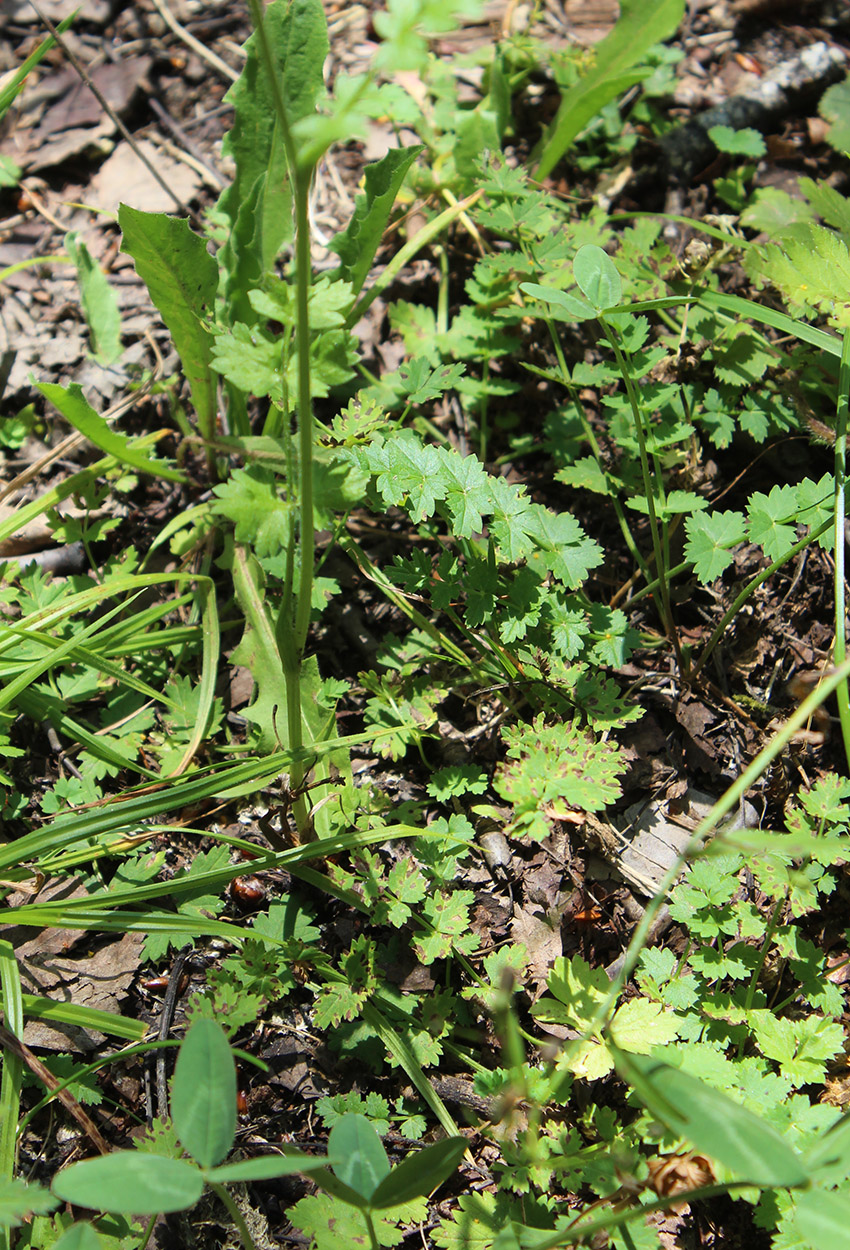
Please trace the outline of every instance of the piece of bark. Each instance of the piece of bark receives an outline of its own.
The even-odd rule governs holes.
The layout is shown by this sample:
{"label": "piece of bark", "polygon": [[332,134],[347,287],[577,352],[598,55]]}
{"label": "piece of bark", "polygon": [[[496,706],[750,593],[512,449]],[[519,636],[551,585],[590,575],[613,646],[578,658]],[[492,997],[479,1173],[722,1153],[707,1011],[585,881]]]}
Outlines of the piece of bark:
{"label": "piece of bark", "polygon": [[724,125],[735,129],[752,128],[763,131],[773,128],[782,118],[801,107],[806,111],[831,83],[840,80],[847,70],[847,56],[838,48],[819,41],[802,50],[799,55],[782,62],[755,83],[751,83],[719,105],[706,111],[661,138],[660,146],[668,180],[679,185],[688,185],[693,177],[718,154],[708,132],[713,126]]}

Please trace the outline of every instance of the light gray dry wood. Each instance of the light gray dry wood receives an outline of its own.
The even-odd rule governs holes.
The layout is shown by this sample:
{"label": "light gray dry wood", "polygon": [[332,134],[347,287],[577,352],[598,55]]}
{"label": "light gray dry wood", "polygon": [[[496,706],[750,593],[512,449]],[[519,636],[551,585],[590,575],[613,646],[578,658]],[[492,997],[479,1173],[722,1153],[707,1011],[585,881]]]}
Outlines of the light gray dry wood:
{"label": "light gray dry wood", "polygon": [[799,106],[810,106],[830,84],[841,79],[848,67],[845,54],[838,48],[819,41],[802,50],[799,55],[784,61],[755,82],[748,84],[725,101],[665,135],[660,142],[667,177],[671,182],[686,185],[700,169],[711,161],[718,151],[707,133],[713,126],[724,125],[734,129],[751,128],[766,132]]}
{"label": "light gray dry wood", "polygon": [[[691,787],[681,799],[636,804],[625,811],[627,825],[621,835],[622,849],[616,864],[617,869],[630,885],[643,895],[650,897],[656,893],[664,876],[684,850],[694,831],[709,812],[715,801],[712,796]],[[725,826],[730,829],[751,828],[758,826],[758,815],[751,804],[745,803]]]}

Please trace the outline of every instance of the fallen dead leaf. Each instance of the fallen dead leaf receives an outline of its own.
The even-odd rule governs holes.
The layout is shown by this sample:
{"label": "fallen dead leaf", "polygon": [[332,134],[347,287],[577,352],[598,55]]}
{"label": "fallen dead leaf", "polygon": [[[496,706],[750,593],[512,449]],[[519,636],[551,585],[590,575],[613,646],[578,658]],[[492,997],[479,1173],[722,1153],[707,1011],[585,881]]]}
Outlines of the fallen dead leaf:
{"label": "fallen dead leaf", "polygon": [[[3,935],[13,946],[19,966],[23,991],[29,994],[118,1014],[121,1002],[138,968],[144,934],[129,933],[96,949],[92,948],[93,936],[88,933],[64,929],[34,930],[30,927],[12,926]],[[29,1046],[55,1050],[92,1052],[103,1042],[103,1034],[52,1021],[30,1018],[25,1025],[23,1040]],[[47,887],[39,896],[40,901],[87,897],[83,887],[70,888],[64,880]],[[31,898],[22,895],[18,901],[31,902]]]}
{"label": "fallen dead leaf", "polygon": [[[51,83],[55,80],[57,101],[48,108],[32,137],[35,148],[51,136],[78,127],[98,126],[104,115],[103,106],[92,90],[73,72],[66,68],[38,84],[41,93],[51,93]],[[137,93],[146,87],[146,77],[152,65],[152,58],[145,56],[127,58],[118,62],[107,62],[92,69],[90,75],[92,83],[117,114],[123,115],[129,108]]]}
{"label": "fallen dead leaf", "polygon": [[[95,126],[76,127],[54,134],[31,149],[31,155],[7,148],[10,155],[29,172],[37,172],[60,165],[72,157],[84,155],[93,148],[95,156],[111,145],[111,137],[116,127],[110,118],[106,117]],[[25,141],[29,148],[29,137]]]}
{"label": "fallen dead leaf", "polygon": [[[128,143],[122,141],[117,146],[92,179],[86,197],[86,205],[115,212],[121,202],[139,210],[151,212],[175,212],[175,202],[159,185]],[[196,196],[202,185],[201,176],[184,164],[167,157],[145,139],[137,144],[179,200],[186,204]]]}
{"label": "fallen dead leaf", "polygon": [[511,933],[512,941],[525,946],[528,956],[528,974],[535,987],[532,996],[535,1000],[545,987],[550,970],[555,961],[563,952],[562,940],[560,926],[553,927],[537,908],[523,907],[516,906],[511,924]]}

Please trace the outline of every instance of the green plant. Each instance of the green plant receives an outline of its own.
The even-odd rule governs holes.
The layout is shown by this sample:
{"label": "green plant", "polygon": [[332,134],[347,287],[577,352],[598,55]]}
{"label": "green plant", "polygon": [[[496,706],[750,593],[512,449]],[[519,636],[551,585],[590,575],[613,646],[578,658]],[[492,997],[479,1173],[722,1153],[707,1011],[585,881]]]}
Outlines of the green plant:
{"label": "green plant", "polygon": [[[492,55],[478,102],[469,107],[422,39],[453,21],[440,3],[392,4],[374,20],[383,42],[371,75],[322,86],[327,34],[318,0],[276,1],[255,17],[226,147],[236,171],[203,236],[178,219],[121,209],[123,241],[174,339],[195,415],[171,408],[182,442],[170,460],[172,431],[127,438],[92,409],[77,387],[42,386],[42,394],[103,457],[0,527],[0,537],[45,510],[60,541],[101,542],[116,519],[98,514],[109,493],[151,476],[192,492],[150,546],[177,559],[180,571],[153,575],[134,553],[60,587],[35,571],[4,582],[0,709],[10,820],[29,822],[15,715],[45,721],[82,754],[83,775],[57,779],[40,800],[40,822],[0,852],[3,881],[69,876],[86,896],[6,908],[7,923],[145,934],[147,958],[208,935],[233,945],[192,1003],[174,1087],[174,1123],[148,1143],[189,1157],[121,1152],[60,1174],[57,1195],[103,1205],[105,1188],[140,1176],[138,1215],[162,1211],[161,1182],[181,1210],[211,1184],[243,1230],[225,1183],[306,1169],[297,1158],[224,1162],[234,1140],[232,1060],[226,1039],[289,996],[357,1073],[404,1071],[424,1110],[360,1089],[322,1099],[333,1171],[315,1161],[322,1194],[301,1199],[289,1217],[319,1248],[398,1242],[401,1223],[424,1217],[423,1196],[459,1163],[464,1145],[431,1076],[446,1062],[474,1075],[479,1097],[489,1097],[496,1191],[465,1195],[433,1232],[438,1246],[566,1246],[606,1229],[614,1245],[653,1244],[645,1216],[676,1199],[650,1190],[655,1160],[702,1157],[686,1195],[741,1194],[761,1227],[830,1250],[846,1227],[844,1119],[807,1095],[841,1049],[840,1000],[804,920],[828,898],[846,849],[846,785],[832,774],[799,795],[784,832],[726,832],[719,822],[775,760],[813,709],[837,690],[845,745],[850,744],[842,568],[848,341],[808,322],[824,316],[845,330],[847,203],[833,189],[804,183],[805,199],[757,194],[739,223],[772,235],[757,249],[728,218],[703,223],[701,246],[674,256],[656,219],[612,220],[599,208],[580,216],[497,153],[511,130],[510,104],[540,50],[504,45]],[[836,670],[723,796],[650,902],[614,981],[581,957],[559,958],[533,991],[528,950],[518,944],[488,950],[469,877],[489,821],[523,847],[619,800],[627,759],[617,735],[644,710],[615,675],[649,648],[671,648],[681,682],[698,691],[717,646],[775,572],[816,543],[835,554]],[[581,136],[584,172],[625,148],[613,101],[670,57],[651,48],[670,33],[684,5],[628,5],[591,66],[570,55],[557,68],[563,106],[535,156],[542,177]],[[834,471],[746,491],[745,501],[721,510],[700,475],[700,450],[806,430],[809,401],[837,412]],[[422,140],[368,167],[349,223],[330,243],[338,265],[319,279],[311,273],[308,198],[313,171],[328,146],[383,113]],[[339,554],[397,615],[358,674],[349,708],[363,728],[341,737],[336,714],[353,674],[323,675],[310,642],[341,582]],[[93,1237],[144,1238],[128,1219],[67,1229],[43,1192],[12,1181],[23,1069],[12,1050],[4,1055],[0,1157],[12,1220],[42,1210],[28,1244],[94,1245]],[[245,869],[230,853],[253,855],[253,872],[286,872],[357,919],[358,929],[329,944],[322,911],[293,890],[245,923],[224,919],[223,889]],[[9,1030],[41,1012],[138,1040],[135,1022],[23,995],[13,950],[1,948],[0,981]],[[274,849],[183,821],[184,811],[263,793],[272,810],[260,825]],[[403,186],[441,197],[438,209],[375,278],[373,265]],[[380,294],[403,356],[397,370],[367,376],[353,327]],[[225,720],[216,681],[223,630],[241,638],[227,660],[248,667],[256,684],[241,726]],[[428,776],[401,801],[350,776],[354,747]],[[723,263],[736,257],[790,300],[791,316],[724,294]],[[374,1128],[423,1135],[429,1114],[450,1136],[392,1170]],[[439,272],[432,298],[393,299],[392,282],[407,261],[431,246]],[[685,644],[678,591],[723,596],[705,638]],[[623,538],[627,582],[613,595],[605,581],[602,510]],[[679,952],[645,947],[651,921],[667,898],[683,939]],[[164,881],[160,836],[214,839]],[[410,951],[434,984],[426,995],[401,993],[389,972]],[[553,463],[542,494],[500,474],[543,453]],[[422,71],[425,93],[417,108],[380,75],[403,66]],[[347,524],[355,508],[381,520],[395,544],[382,552]],[[119,345],[87,287],[82,295],[104,359]],[[541,431],[522,419],[525,385],[549,405]],[[606,1078],[611,1101],[578,1099],[576,1083]],[[540,1040],[546,1024],[575,1033],[556,1056]],[[462,230],[477,255],[455,271],[449,256]],[[716,135],[722,151],[756,155],[746,136]],[[742,169],[723,190],[739,204],[749,175]],[[730,578],[746,543],[752,549],[742,585]],[[458,759],[441,756],[454,714]],[[454,444],[444,417],[453,403],[460,415]],[[73,494],[81,516],[52,515]],[[457,705],[489,716],[472,729]],[[644,609],[651,596],[665,637]]]}
{"label": "green plant", "polygon": [[550,173],[585,126],[613,99],[650,75],[651,67],[641,63],[653,44],[664,42],[677,29],[684,13],[682,0],[664,0],[649,7],[635,1],[621,4],[620,18],[612,31],[594,50],[594,63],[592,68],[564,91],[557,114],[534,153],[536,178],[543,179]]}
{"label": "green plant", "polygon": [[[232,1149],[236,1130],[236,1071],[231,1049],[219,1024],[204,1019],[193,1024],[180,1048],[171,1089],[173,1127],[180,1149],[177,1156],[143,1150],[119,1151],[71,1166],[53,1180],[54,1195],[83,1208],[121,1215],[126,1212],[130,1192],[134,1214],[150,1216],[194,1207],[207,1184],[228,1211],[247,1250],[255,1245],[241,1212],[228,1191],[227,1184],[266,1180],[298,1172],[308,1174],[339,1206],[349,1205],[361,1213],[373,1250],[379,1246],[375,1230],[376,1212],[388,1211],[392,1219],[397,1210],[437,1188],[456,1167],[466,1148],[465,1138],[449,1138],[417,1152],[393,1170],[373,1126],[361,1115],[345,1114],[331,1130],[327,1157],[311,1157],[298,1151],[225,1162]],[[64,1250],[83,1235],[77,1225],[56,1243]],[[141,1242],[145,1243],[152,1227],[152,1220]],[[36,1197],[30,1192],[31,1209],[35,1209]]]}
{"label": "green plant", "polygon": [[850,148],[850,128],[847,120],[850,109],[850,82],[846,79],[829,88],[824,93],[819,104],[819,114],[830,123],[826,138],[829,143],[838,151],[845,154]]}
{"label": "green plant", "polygon": [[[765,155],[766,146],[760,133],[751,129],[734,130],[726,126],[713,126],[708,133],[712,141],[721,153],[732,156],[742,156],[757,159]],[[730,173],[715,180],[715,189],[719,197],[734,211],[739,211],[747,203],[748,197],[747,187],[756,169],[755,163],[747,163]]]}

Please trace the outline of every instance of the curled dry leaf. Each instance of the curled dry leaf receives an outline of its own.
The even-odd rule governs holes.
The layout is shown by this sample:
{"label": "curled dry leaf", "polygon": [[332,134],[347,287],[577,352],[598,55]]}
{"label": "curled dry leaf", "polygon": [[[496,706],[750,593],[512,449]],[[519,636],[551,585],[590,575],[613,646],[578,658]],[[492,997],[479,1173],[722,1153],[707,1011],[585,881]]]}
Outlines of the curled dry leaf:
{"label": "curled dry leaf", "polygon": [[[694,1153],[682,1155],[659,1156],[649,1161],[650,1184],[660,1198],[689,1193],[714,1183],[716,1179],[712,1163],[706,1156]],[[672,1210],[681,1210],[687,1207],[687,1202],[672,1204]]]}

